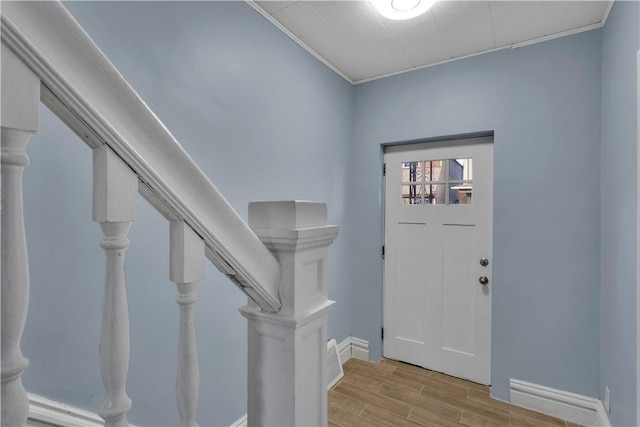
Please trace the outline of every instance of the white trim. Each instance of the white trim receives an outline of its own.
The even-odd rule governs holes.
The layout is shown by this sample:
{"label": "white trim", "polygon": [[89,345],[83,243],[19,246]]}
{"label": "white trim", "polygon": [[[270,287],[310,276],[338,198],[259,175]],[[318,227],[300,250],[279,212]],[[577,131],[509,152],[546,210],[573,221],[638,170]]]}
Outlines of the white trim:
{"label": "white trim", "polygon": [[611,426],[608,416],[601,401],[597,399],[577,394],[551,388],[510,378],[510,400],[512,404],[582,425],[607,427]]}
{"label": "white trim", "polygon": [[603,20],[599,23],[593,24],[559,33],[541,37],[527,41],[503,46],[488,50],[450,59],[405,70],[402,70],[386,74],[357,81],[352,84],[357,85],[364,83],[413,71],[432,67],[455,61],[466,59],[473,57],[509,49],[515,49],[539,43],[596,29],[604,27]]}
{"label": "white trim", "polygon": [[[637,304],[636,312],[637,320],[637,335],[636,339],[637,355],[636,380],[637,396],[640,397],[640,267],[640,205],[640,49],[637,53],[637,116],[636,122],[637,132],[637,165],[636,169],[637,179],[637,188],[636,205],[637,211],[636,215],[637,219],[637,233],[636,272]],[[640,425],[640,403],[636,405],[637,414],[637,425]]]}
{"label": "white trim", "polygon": [[615,0],[610,0],[605,11],[603,18],[601,21],[601,26],[603,27],[605,26],[610,13],[614,4]]}
{"label": "white trim", "polygon": [[369,342],[358,338],[352,337],[351,340],[352,353],[352,357],[361,359],[365,360],[369,360]]}
{"label": "white trim", "polygon": [[247,416],[246,414],[244,415],[233,423],[232,423],[230,427],[246,427],[247,425]]}
{"label": "white trim", "polygon": [[603,20],[601,22],[569,30],[562,32],[549,35],[511,45],[509,46],[513,49],[529,46],[535,44],[573,35],[591,30],[598,29],[603,27]]}
{"label": "white trim", "polygon": [[604,407],[602,401],[596,399],[596,405],[597,417],[596,426],[607,427],[611,427],[611,423],[608,416],[608,412]]}
{"label": "white trim", "polygon": [[29,401],[29,409],[28,420],[34,421],[54,426],[75,427],[96,427],[104,425],[104,420],[96,414],[83,410],[33,394],[27,393]]}
{"label": "white trim", "polygon": [[352,357],[361,359],[365,360],[369,360],[369,343],[368,341],[353,337],[348,337],[338,345],[338,351],[341,364],[343,364]]}
{"label": "white trim", "polygon": [[352,356],[351,345],[351,337],[348,337],[344,340],[337,346],[338,350],[339,357],[341,364],[343,364]]}
{"label": "white trim", "polygon": [[507,49],[513,49],[543,42],[595,29],[602,28],[605,24],[615,0],[610,1],[601,21],[597,23],[551,35],[541,37],[527,41],[499,47],[492,49],[439,62],[405,70],[402,70],[370,78],[354,81],[343,73],[326,59],[315,51],[290,31],[272,16],[258,5],[254,0],[245,0],[249,5],[301,47],[341,77],[352,85],[356,85],[409,72],[463,59]]}

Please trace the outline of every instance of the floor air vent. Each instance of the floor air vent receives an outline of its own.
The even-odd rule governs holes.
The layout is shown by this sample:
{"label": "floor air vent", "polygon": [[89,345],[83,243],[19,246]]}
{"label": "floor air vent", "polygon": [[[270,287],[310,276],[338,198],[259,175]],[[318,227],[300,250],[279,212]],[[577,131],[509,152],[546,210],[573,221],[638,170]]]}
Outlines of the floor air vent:
{"label": "floor air vent", "polygon": [[335,339],[331,339],[327,344],[327,378],[328,390],[341,379],[344,375],[343,369],[339,359],[337,347],[337,343]]}

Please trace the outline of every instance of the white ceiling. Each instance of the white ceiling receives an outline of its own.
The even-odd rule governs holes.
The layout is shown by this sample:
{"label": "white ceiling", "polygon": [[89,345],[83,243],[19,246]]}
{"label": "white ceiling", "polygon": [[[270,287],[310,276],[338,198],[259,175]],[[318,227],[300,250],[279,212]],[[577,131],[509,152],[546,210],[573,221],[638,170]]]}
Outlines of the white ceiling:
{"label": "white ceiling", "polygon": [[605,22],[613,1],[517,1],[513,0],[493,1],[472,1],[440,0],[425,14],[412,20],[396,21],[382,17],[367,0],[317,1],[249,1],[251,5],[273,23],[352,84],[494,50],[515,47],[601,27]]}

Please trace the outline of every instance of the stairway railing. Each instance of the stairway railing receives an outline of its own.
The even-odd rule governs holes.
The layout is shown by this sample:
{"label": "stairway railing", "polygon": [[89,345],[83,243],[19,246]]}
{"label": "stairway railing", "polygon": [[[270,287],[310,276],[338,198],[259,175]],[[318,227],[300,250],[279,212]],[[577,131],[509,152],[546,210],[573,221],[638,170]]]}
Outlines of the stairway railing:
{"label": "stairway railing", "polygon": [[107,144],[138,176],[140,193],[170,221],[183,220],[205,241],[208,258],[224,273],[267,311],[278,311],[280,304],[277,292],[280,273],[278,263],[195,163],[62,5],[57,2],[2,2],[2,42],[16,53],[20,59],[37,75],[43,86],[42,101],[65,122],[93,149]]}
{"label": "stairway railing", "polygon": [[[100,412],[107,425],[127,425],[126,414],[132,404],[125,390],[129,359],[129,325],[124,265],[128,229],[136,217],[135,200],[139,192],[170,222],[171,280],[177,283],[177,299],[181,312],[179,361],[177,382],[178,406],[182,425],[194,425],[199,381],[193,310],[197,297],[195,283],[203,278],[205,256],[255,303],[243,309],[243,315],[249,319],[251,331],[259,331],[263,321],[271,325],[280,321],[285,329],[308,323],[306,319],[314,319],[320,339],[326,341],[326,314],[331,304],[326,296],[326,248],[337,235],[337,227],[327,226],[325,205],[294,202],[257,207],[265,218],[254,219],[263,234],[258,238],[68,12],[60,2],[14,2],[1,3],[2,75],[2,382],[2,426],[24,425],[28,403],[20,378],[28,363],[21,353],[20,342],[28,311],[29,271],[22,208],[22,172],[29,162],[25,149],[30,137],[38,131],[38,107],[41,100],[93,150],[94,179],[93,192],[93,219],[100,224],[104,237],[100,245],[106,253],[105,293],[101,339],[100,363],[105,389],[105,400]],[[288,254],[319,249],[325,250],[315,255],[316,294],[298,308],[281,293],[294,293],[296,277],[282,276],[281,262],[288,262]],[[249,359],[249,369],[255,381],[249,394],[261,404],[270,405],[267,395],[275,392],[263,387],[259,377],[274,362],[282,369],[283,354],[294,355],[299,346],[290,346],[289,341],[262,354],[259,350],[260,333],[255,333],[257,350],[252,357],[265,357],[261,360]],[[326,424],[326,398],[316,390],[326,390],[323,383],[325,344],[316,349],[318,375],[306,375],[307,387],[316,391],[305,405],[318,404],[312,424]],[[293,424],[301,418],[282,418],[283,411],[250,404],[249,421],[270,423],[269,414],[280,412],[277,419]],[[285,248],[273,244],[273,235],[281,235]],[[296,217],[294,221],[281,221],[290,214]],[[305,215],[312,219],[300,226]],[[313,245],[307,245],[310,229]],[[283,235],[283,222],[288,228]]]}

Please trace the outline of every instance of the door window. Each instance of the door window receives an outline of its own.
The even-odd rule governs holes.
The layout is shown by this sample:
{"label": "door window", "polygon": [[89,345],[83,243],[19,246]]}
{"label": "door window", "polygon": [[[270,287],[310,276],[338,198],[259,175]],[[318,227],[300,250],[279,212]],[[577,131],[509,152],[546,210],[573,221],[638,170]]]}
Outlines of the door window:
{"label": "door window", "polygon": [[401,197],[403,205],[437,205],[472,204],[473,176],[473,158],[462,158],[460,159],[448,159],[402,162]]}

